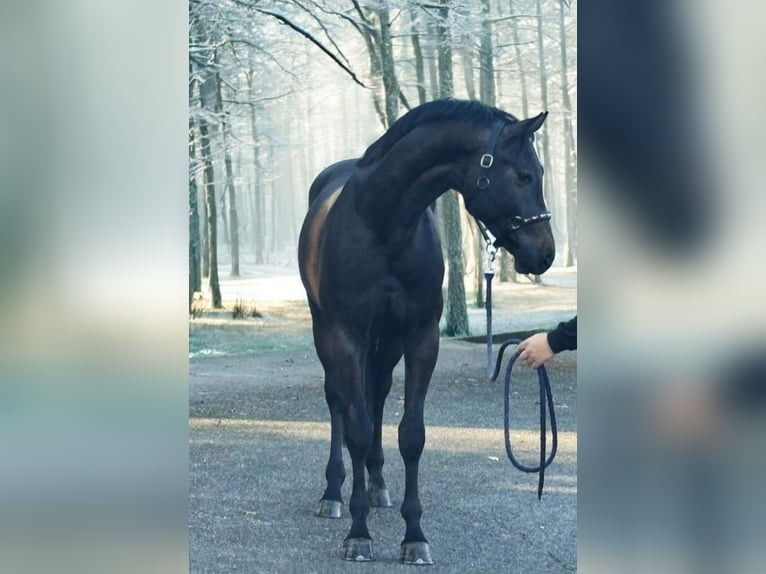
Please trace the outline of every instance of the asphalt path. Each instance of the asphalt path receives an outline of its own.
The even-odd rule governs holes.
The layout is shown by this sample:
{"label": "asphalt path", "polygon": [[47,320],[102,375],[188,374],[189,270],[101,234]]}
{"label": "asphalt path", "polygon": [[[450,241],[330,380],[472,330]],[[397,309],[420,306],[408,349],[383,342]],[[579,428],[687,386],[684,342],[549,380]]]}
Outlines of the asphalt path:
{"label": "asphalt path", "polygon": [[[388,509],[372,508],[368,520],[377,559],[371,563],[353,563],[340,560],[340,547],[350,525],[347,507],[341,520],[322,519],[313,514],[324,487],[324,471],[329,449],[329,420],[322,385],[322,370],[311,348],[190,360],[190,491],[189,514],[190,571],[197,573],[331,573],[342,572],[369,573],[394,571],[548,573],[576,572],[576,353],[563,353],[548,363],[559,425],[559,455],[547,470],[544,496],[539,502],[536,495],[537,476],[514,470],[505,456],[502,427],[503,406],[502,383],[484,381],[485,347],[462,341],[444,341],[426,402],[426,445],[420,466],[420,494],[424,511],[422,522],[435,564],[431,566],[404,566],[397,561],[405,524],[399,513],[405,475],[396,442],[396,428],[403,412],[403,368],[398,366],[384,416],[384,473],[394,506]],[[534,463],[538,454],[538,392],[535,373],[519,367],[512,396],[514,442],[525,462]],[[346,504],[350,493],[351,466],[346,453],[347,479],[343,489]]]}

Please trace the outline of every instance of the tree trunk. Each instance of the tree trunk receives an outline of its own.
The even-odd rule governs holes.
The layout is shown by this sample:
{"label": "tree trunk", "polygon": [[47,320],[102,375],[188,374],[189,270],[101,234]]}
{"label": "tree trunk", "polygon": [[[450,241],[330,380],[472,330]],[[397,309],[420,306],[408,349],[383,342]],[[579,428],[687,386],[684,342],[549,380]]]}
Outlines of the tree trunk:
{"label": "tree trunk", "polygon": [[207,214],[207,233],[209,252],[209,286],[213,308],[222,308],[222,301],[218,275],[217,252],[217,215],[215,192],[214,173],[210,149],[210,140],[207,119],[201,118],[199,124],[202,157],[204,163],[205,199]]}
{"label": "tree trunk", "polygon": [[380,30],[380,55],[385,95],[386,127],[390,127],[398,118],[399,86],[396,78],[391,37],[389,8],[387,3],[382,3],[376,11],[379,20]]}
{"label": "tree trunk", "polygon": [[[545,65],[542,7],[542,0],[536,0],[537,34],[538,56],[541,103],[544,111],[548,109],[547,80]],[[543,194],[548,210],[554,212],[552,181],[552,175],[553,169],[550,161],[551,157],[547,125],[544,125],[538,133],[541,143],[543,160],[542,163],[545,169],[543,180]],[[540,275],[535,275],[535,283],[541,283]]]}
{"label": "tree trunk", "polygon": [[511,255],[504,249],[499,249],[499,272],[498,277],[500,282],[510,282],[508,281],[516,282],[517,280],[515,269],[514,269]]}
{"label": "tree trunk", "polygon": [[480,98],[483,103],[489,106],[495,106],[494,56],[493,52],[492,29],[490,19],[490,11],[489,0],[482,0],[482,30],[480,42],[479,60],[480,72]]}
{"label": "tree trunk", "polygon": [[189,310],[191,313],[191,309],[194,293],[201,290],[200,247],[200,236],[199,229],[200,223],[198,205],[198,190],[196,182],[196,175],[194,171],[196,168],[196,156],[194,132],[194,124],[190,115],[189,122],[189,159],[190,163],[189,186]]}
{"label": "tree trunk", "polygon": [[472,47],[467,38],[462,44],[460,51],[463,67],[463,72],[466,90],[467,98],[471,100],[475,100],[476,96],[474,72],[473,66]]}
{"label": "tree trunk", "polygon": [[231,277],[240,277],[239,254],[239,230],[236,197],[236,192],[230,152],[226,150],[225,155],[226,187],[229,199],[228,206],[230,233]]}
{"label": "tree trunk", "polygon": [[[270,192],[269,217],[270,223],[270,253],[274,253],[279,249],[278,240],[277,212],[276,199],[276,178],[272,175],[269,182]],[[272,174],[276,174],[277,163],[275,157],[274,147],[272,144],[268,150],[268,161],[269,169],[268,173]]]}
{"label": "tree trunk", "polygon": [[564,126],[565,192],[567,229],[565,263],[567,267],[573,266],[576,259],[577,239],[576,241],[577,191],[575,176],[576,165],[574,141],[572,123],[572,107],[569,92],[566,32],[565,5],[560,4],[559,23],[561,60],[561,79],[562,99],[564,115]]}
{"label": "tree trunk", "polygon": [[230,245],[230,238],[228,216],[228,200],[226,186],[226,184],[220,198],[221,203],[220,214],[222,228],[221,239],[226,246]]}
{"label": "tree trunk", "polygon": [[253,169],[255,173],[253,192],[253,245],[255,253],[255,264],[262,264],[264,261],[264,232],[263,197],[261,186],[259,152],[255,102],[254,70],[250,70],[247,75],[248,86],[248,90],[250,101],[250,121],[253,157]]}
{"label": "tree trunk", "polygon": [[[521,87],[522,118],[529,118],[528,90],[527,79],[522,54],[519,33],[518,20],[514,19],[512,22],[512,32],[515,55],[516,56]],[[512,15],[515,15],[514,7],[512,0],[509,0],[510,11]]]}
{"label": "tree trunk", "polygon": [[415,67],[418,97],[418,101],[421,105],[427,101],[425,85],[425,68],[419,33],[417,27],[417,14],[413,6],[410,11],[411,25],[411,40],[415,62]]}
{"label": "tree trunk", "polygon": [[[200,227],[198,203],[198,196],[199,192],[197,186],[196,171],[197,167],[196,152],[195,127],[193,119],[190,113],[188,122],[189,128],[189,254],[189,312],[191,312],[193,297],[194,293],[201,290],[200,247]],[[189,66],[189,106],[192,107],[194,102],[194,84],[191,80],[193,69],[190,61]]]}
{"label": "tree trunk", "polygon": [[[239,278],[239,237],[236,196],[231,156],[227,139],[229,127],[223,105],[221,73],[217,71],[215,75],[216,83],[216,111],[220,117],[221,125],[220,131],[221,137],[221,143],[224,154],[225,183],[223,196],[224,202],[222,211],[225,235],[228,239],[231,261],[231,267],[230,276]],[[219,62],[216,54],[215,63]]]}
{"label": "tree trunk", "polygon": [[[226,142],[226,122],[224,113],[220,72],[220,62],[217,50],[214,53],[214,62],[216,67],[216,71],[214,75],[215,80],[214,109],[219,119],[220,125],[219,129],[221,139],[220,141],[225,157],[228,153]],[[228,186],[228,173],[221,198],[221,220],[223,228],[223,232],[222,237],[224,242],[231,247],[231,239],[229,221],[229,204],[227,192]],[[226,172],[226,166],[224,166]]]}
{"label": "tree trunk", "polygon": [[[201,230],[202,268],[202,278],[208,279],[210,275],[210,254],[207,227],[207,220],[208,216],[206,198],[206,176],[203,170],[203,176],[202,195],[201,202],[197,202],[202,205],[201,224]],[[203,161],[203,169],[207,167]]]}
{"label": "tree trunk", "polygon": [[[448,283],[447,312],[445,334],[451,336],[468,335],[469,331],[464,279],[464,261],[462,249],[462,236],[460,210],[458,195],[453,189],[442,196],[442,208],[447,247],[448,269]],[[452,51],[449,26],[449,0],[441,0],[440,16],[437,26],[437,35],[439,43],[438,60],[440,97],[449,97],[453,96]]]}
{"label": "tree trunk", "polygon": [[[483,238],[478,229],[478,225],[470,214],[467,215],[470,228],[473,250],[473,254],[475,261],[473,277],[473,289],[475,297],[474,303],[476,307],[482,307],[484,303],[483,287],[484,283],[483,269],[481,264],[481,260],[484,244]],[[475,77],[473,66],[472,47],[470,38],[465,38],[460,50],[462,59],[464,75],[467,97],[472,100],[476,100]]]}
{"label": "tree trunk", "polygon": [[474,220],[472,232],[474,249],[475,267],[475,305],[478,309],[484,307],[484,268],[483,261],[485,250],[484,248],[485,244],[479,228],[478,223]]}
{"label": "tree trunk", "polygon": [[[206,232],[208,247],[209,269],[209,285],[212,304],[214,308],[222,308],[222,302],[218,274],[217,251],[217,214],[215,190],[215,181],[212,157],[210,131],[207,119],[203,114],[199,120],[201,155],[204,166],[204,186],[206,213]],[[215,105],[211,105],[211,100],[215,98],[215,80],[209,73],[205,79],[199,87],[200,99],[200,104],[203,109],[213,110]]]}
{"label": "tree trunk", "polygon": [[[523,118],[529,118],[528,93],[528,88],[525,67],[524,67],[520,43],[518,23],[518,19],[513,19],[511,27],[512,33],[512,41],[518,68],[518,74],[521,90],[521,112]],[[500,266],[499,279],[500,282],[517,282],[517,275],[513,263],[512,256],[505,249],[499,251],[499,268]],[[509,0],[510,15],[515,15],[513,1]]]}
{"label": "tree trunk", "polygon": [[437,37],[438,31],[436,26],[429,21],[427,25],[427,35],[431,40],[427,42],[428,50],[428,55],[425,59],[428,69],[431,100],[440,96],[439,83],[437,65],[436,61],[439,50],[439,43]]}
{"label": "tree trunk", "polygon": [[356,6],[358,15],[364,24],[357,27],[366,44],[370,63],[370,80],[371,88],[370,93],[372,97],[374,109],[384,128],[388,127],[387,123],[385,93],[385,87],[383,83],[383,65],[381,61],[380,46],[380,35],[377,30],[372,29],[373,24],[365,8],[357,4]]}

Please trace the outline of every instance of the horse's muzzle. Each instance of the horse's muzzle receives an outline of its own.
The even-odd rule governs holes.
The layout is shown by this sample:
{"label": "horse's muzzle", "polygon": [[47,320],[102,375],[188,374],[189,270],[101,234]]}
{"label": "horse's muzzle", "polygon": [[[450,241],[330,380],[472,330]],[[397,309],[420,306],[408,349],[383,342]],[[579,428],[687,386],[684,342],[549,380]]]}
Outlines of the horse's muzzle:
{"label": "horse's muzzle", "polygon": [[546,251],[544,253],[536,254],[533,256],[527,256],[517,255],[514,259],[514,265],[515,269],[518,273],[525,274],[541,275],[550,268],[555,256],[555,250]]}

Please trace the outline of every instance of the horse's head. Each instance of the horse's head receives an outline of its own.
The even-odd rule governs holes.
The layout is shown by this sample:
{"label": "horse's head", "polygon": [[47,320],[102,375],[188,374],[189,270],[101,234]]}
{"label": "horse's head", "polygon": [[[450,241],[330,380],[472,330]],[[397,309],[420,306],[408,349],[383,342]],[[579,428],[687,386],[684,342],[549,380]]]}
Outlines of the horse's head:
{"label": "horse's head", "polygon": [[483,223],[496,238],[495,245],[504,248],[514,256],[516,270],[521,273],[541,274],[549,268],[555,256],[555,246],[550,224],[550,215],[545,205],[542,186],[543,170],[533,146],[533,135],[542,125],[548,113],[544,112],[536,117],[516,122],[498,119],[490,129],[489,136],[484,142],[483,152],[470,159],[463,190],[467,210]]}

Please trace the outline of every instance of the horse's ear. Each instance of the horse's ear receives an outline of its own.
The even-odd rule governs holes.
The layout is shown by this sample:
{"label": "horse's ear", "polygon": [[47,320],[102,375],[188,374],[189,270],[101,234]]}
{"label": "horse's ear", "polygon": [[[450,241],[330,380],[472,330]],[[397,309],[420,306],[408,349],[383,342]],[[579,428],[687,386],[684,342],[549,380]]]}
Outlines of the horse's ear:
{"label": "horse's ear", "polygon": [[523,136],[522,141],[533,137],[534,132],[540,129],[549,113],[546,111],[534,117],[519,121],[513,125],[513,128],[508,135],[508,137],[513,138]]}
{"label": "horse's ear", "polygon": [[546,118],[547,118],[548,112],[544,111],[537,116],[524,120],[520,122],[522,128],[525,135],[530,136],[541,128]]}

